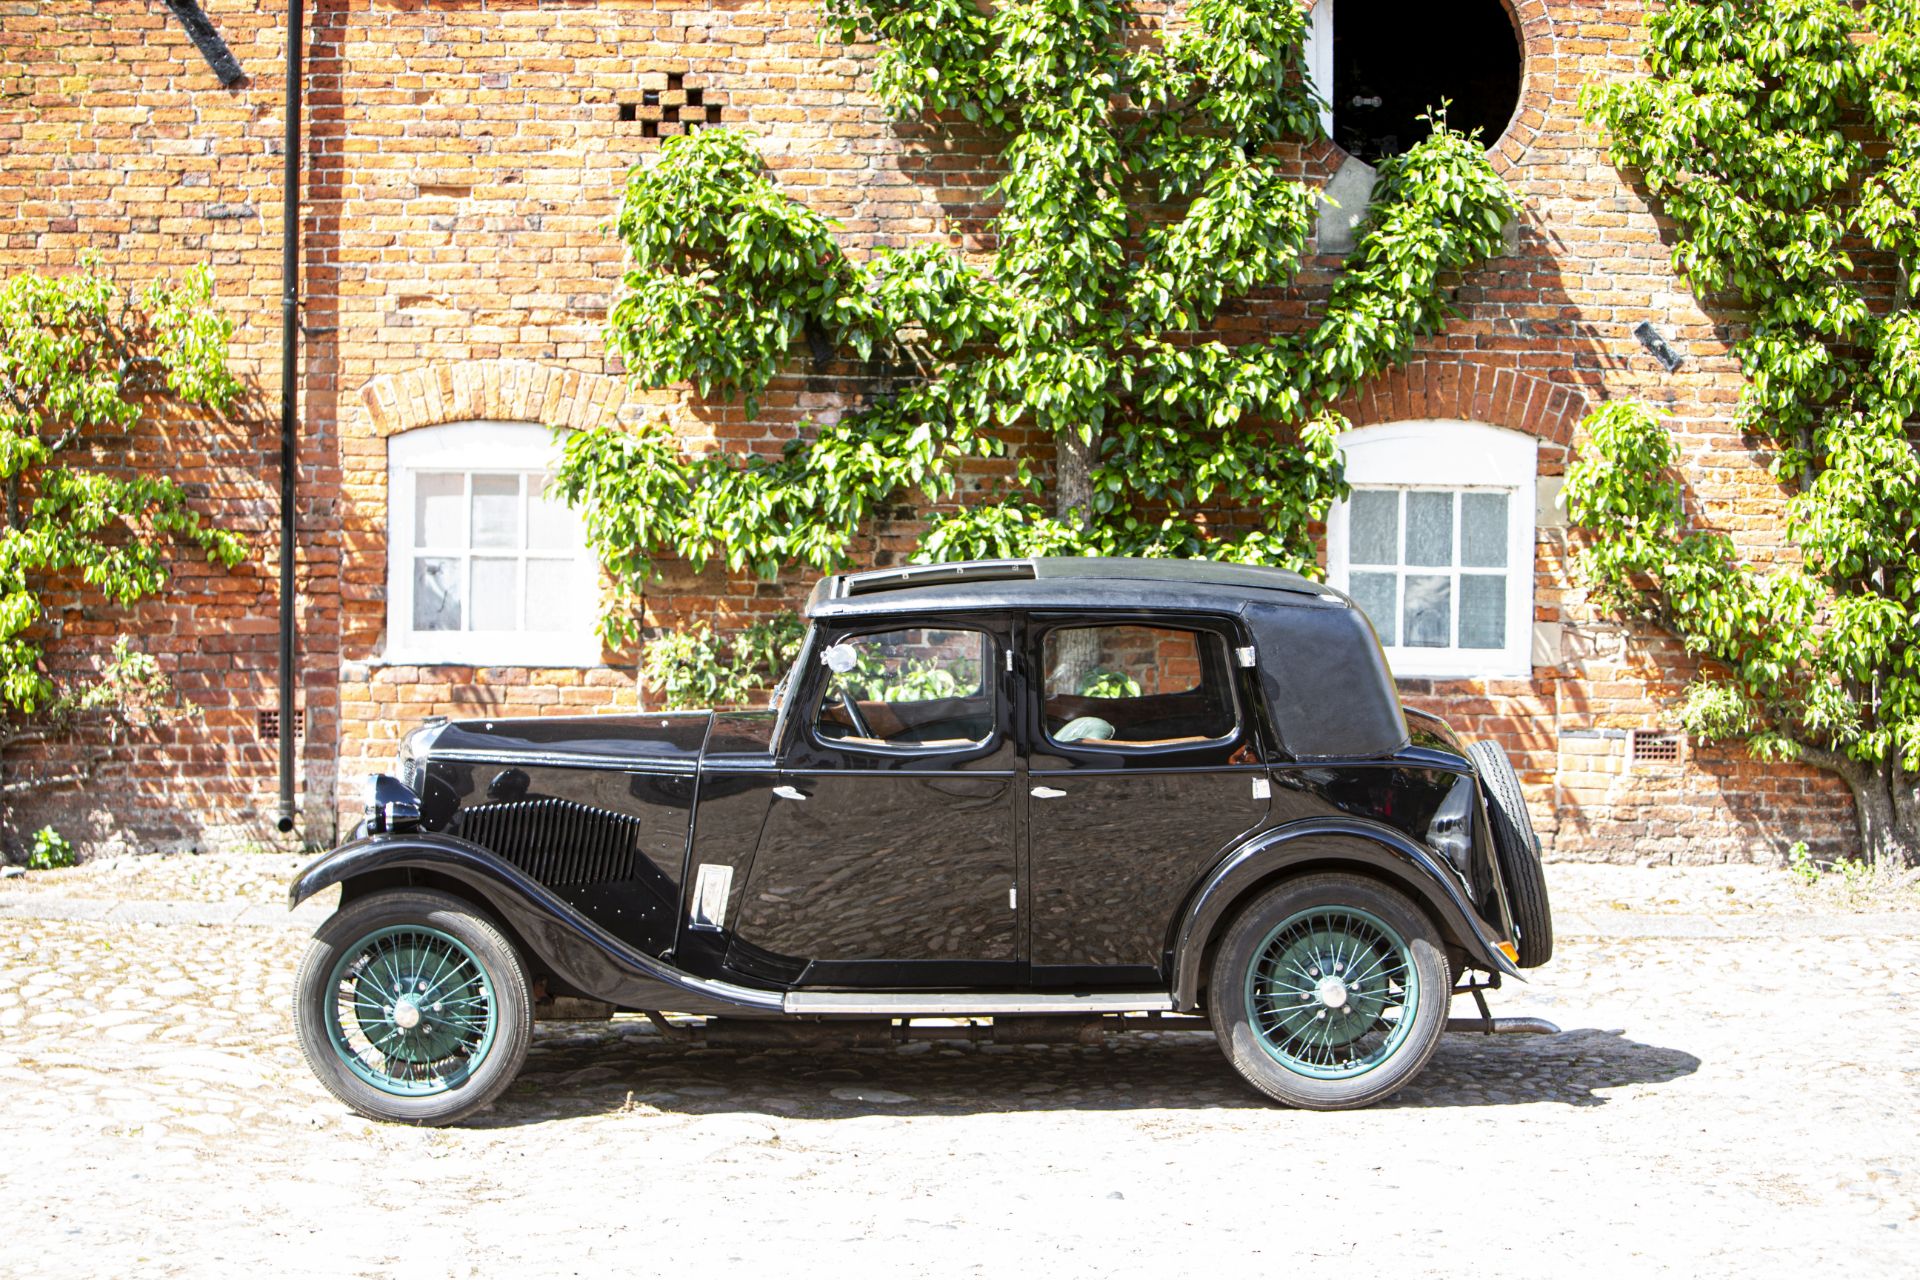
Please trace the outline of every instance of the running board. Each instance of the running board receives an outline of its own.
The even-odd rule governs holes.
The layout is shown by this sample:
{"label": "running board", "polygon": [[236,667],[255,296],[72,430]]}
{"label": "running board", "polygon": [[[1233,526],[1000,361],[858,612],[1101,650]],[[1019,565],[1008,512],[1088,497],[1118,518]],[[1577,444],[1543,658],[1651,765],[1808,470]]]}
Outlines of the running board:
{"label": "running board", "polygon": [[1535,1017],[1513,1017],[1509,1018],[1450,1018],[1445,1029],[1449,1032],[1472,1033],[1494,1035],[1561,1035],[1561,1029],[1551,1022]]}
{"label": "running board", "polygon": [[1094,1014],[1172,1011],[1173,1003],[1169,995],[1155,992],[1104,994],[1031,994],[812,992],[787,992],[782,1003],[786,1014],[824,1016],[936,1017]]}

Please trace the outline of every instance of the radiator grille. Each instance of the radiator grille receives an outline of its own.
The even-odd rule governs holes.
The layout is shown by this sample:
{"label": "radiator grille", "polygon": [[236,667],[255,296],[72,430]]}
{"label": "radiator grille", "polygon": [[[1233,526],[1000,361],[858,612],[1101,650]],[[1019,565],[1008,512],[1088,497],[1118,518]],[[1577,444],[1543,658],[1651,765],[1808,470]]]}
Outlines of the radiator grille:
{"label": "radiator grille", "polygon": [[632,879],[639,823],[637,818],[556,798],[541,799],[479,805],[460,811],[460,834],[519,867],[534,879],[545,885],[579,885]]}

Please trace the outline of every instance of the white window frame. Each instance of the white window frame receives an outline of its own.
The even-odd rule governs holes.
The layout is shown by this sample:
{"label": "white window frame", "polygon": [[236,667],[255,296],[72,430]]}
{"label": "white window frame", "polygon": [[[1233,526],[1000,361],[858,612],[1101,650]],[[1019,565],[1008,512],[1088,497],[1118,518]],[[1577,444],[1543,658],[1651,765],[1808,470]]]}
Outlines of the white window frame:
{"label": "white window frame", "polygon": [[[413,522],[417,477],[421,472],[452,471],[470,475],[551,472],[557,464],[561,445],[548,427],[524,422],[464,421],[414,429],[389,438],[387,531],[388,595],[387,638],[382,660],[390,664],[486,666],[587,667],[599,665],[603,649],[594,631],[597,598],[582,600],[577,624],[562,630],[535,632],[419,631],[413,630]],[[575,553],[588,568],[586,580],[598,586],[598,569],[584,543]]]}
{"label": "white window frame", "polygon": [[[1538,439],[1520,432],[1459,420],[1413,420],[1356,429],[1342,434],[1336,444],[1345,456],[1345,479],[1355,488],[1379,489],[1502,492],[1509,494],[1505,644],[1499,649],[1429,648],[1382,644],[1395,676],[1426,678],[1526,678],[1532,674]],[[1328,517],[1328,574],[1331,585],[1345,592],[1350,579],[1349,544],[1350,503],[1336,503]],[[1456,628],[1459,603],[1456,591],[1453,604]],[[1457,556],[1459,507],[1455,502]]]}
{"label": "white window frame", "polygon": [[1334,41],[1333,14],[1333,0],[1316,0],[1310,13],[1304,52],[1312,85],[1321,98],[1320,116],[1324,133],[1330,140],[1333,136],[1333,75],[1332,60]]}

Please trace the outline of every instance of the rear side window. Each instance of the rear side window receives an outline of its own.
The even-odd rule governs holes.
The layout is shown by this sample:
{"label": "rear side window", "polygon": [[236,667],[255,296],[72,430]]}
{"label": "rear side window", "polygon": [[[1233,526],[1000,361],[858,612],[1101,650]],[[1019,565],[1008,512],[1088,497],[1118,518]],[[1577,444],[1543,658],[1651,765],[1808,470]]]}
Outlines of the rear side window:
{"label": "rear side window", "polygon": [[1084,748],[1140,749],[1203,744],[1232,737],[1237,726],[1224,638],[1213,632],[1129,624],[1055,629],[1044,637],[1043,719],[1052,741]]}
{"label": "rear side window", "polygon": [[993,690],[990,680],[992,645],[986,633],[960,629],[909,628],[847,637],[826,648],[820,658],[830,671],[817,714],[816,731],[822,740],[854,746],[947,751],[983,743],[993,734]]}

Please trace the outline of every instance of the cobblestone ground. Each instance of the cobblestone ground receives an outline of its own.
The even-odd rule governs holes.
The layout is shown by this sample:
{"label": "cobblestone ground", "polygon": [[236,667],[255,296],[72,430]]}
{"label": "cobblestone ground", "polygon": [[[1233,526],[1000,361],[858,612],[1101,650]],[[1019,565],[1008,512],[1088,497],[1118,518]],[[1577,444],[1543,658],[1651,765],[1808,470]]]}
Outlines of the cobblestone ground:
{"label": "cobblestone ground", "polygon": [[[323,1093],[302,1064],[287,1012],[303,931],[282,925],[141,923],[81,907],[46,883],[0,887],[0,1276],[455,1276],[653,1274],[751,1266],[766,1274],[1146,1276],[1304,1274],[1901,1276],[1920,1274],[1920,918],[1907,911],[1848,919],[1794,912],[1791,893],[1726,892],[1712,872],[1558,875],[1563,920],[1580,925],[1548,968],[1496,997],[1497,1013],[1542,1015],[1568,1029],[1555,1038],[1449,1038],[1421,1080],[1381,1108],[1326,1116],[1273,1109],[1239,1086],[1204,1033],[1127,1037],[1101,1049],[927,1046],[812,1053],[688,1049],[663,1042],[644,1021],[541,1025],[525,1075],[499,1106],[466,1129],[419,1131],[359,1122]],[[162,868],[140,867],[142,892],[218,904]],[[115,881],[98,873],[72,883],[82,897],[109,898]],[[1712,920],[1680,907],[1721,901],[1730,912]]]}

